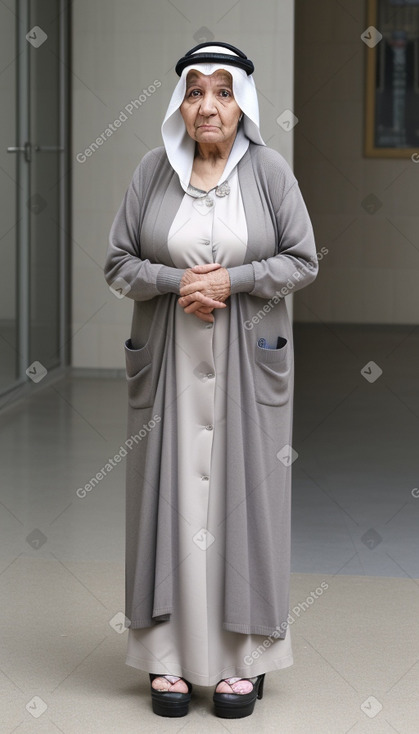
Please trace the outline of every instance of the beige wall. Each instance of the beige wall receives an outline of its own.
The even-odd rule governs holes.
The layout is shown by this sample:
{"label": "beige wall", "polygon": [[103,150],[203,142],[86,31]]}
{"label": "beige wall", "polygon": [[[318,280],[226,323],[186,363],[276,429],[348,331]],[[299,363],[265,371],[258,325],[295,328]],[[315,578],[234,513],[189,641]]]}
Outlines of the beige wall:
{"label": "beige wall", "polygon": [[[294,300],[294,319],[305,321],[405,324],[417,324],[419,316],[419,165],[408,159],[366,159],[363,154],[364,77],[365,47],[359,36],[366,27],[364,0],[339,3],[334,0],[296,0],[295,111],[299,121],[294,131],[295,147],[294,153],[295,169],[312,218],[317,240],[317,250],[326,245],[330,252],[321,263],[319,277],[310,287],[297,293]],[[361,203],[372,192],[383,204],[373,215],[366,212]]]}
{"label": "beige wall", "polygon": [[[109,290],[103,277],[103,267],[111,223],[136,166],[148,149],[161,145],[160,126],[177,78],[172,66],[184,52],[202,40],[209,40],[211,32],[217,40],[230,42],[244,50],[255,63],[255,79],[259,94],[262,135],[269,146],[277,149],[292,163],[293,133],[283,131],[275,121],[284,109],[293,107],[293,0],[242,0],[238,3],[221,0],[177,0],[173,3],[162,0],[81,0],[73,4],[73,235],[73,366],[79,367],[123,368],[123,341],[129,336],[132,302],[128,299],[118,300]],[[122,113],[129,118],[89,157],[78,156]],[[124,112],[125,106],[157,81],[162,83],[131,115]]]}

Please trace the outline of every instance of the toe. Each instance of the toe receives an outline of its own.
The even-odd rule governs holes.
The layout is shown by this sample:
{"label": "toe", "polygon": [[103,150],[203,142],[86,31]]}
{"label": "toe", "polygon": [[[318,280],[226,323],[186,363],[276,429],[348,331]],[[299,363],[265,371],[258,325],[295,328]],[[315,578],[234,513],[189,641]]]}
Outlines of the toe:
{"label": "toe", "polygon": [[164,692],[168,691],[172,692],[187,693],[188,691],[188,687],[185,681],[175,676],[159,676],[152,681],[152,688],[158,691]]}
{"label": "toe", "polygon": [[152,688],[159,691],[165,691],[169,690],[170,684],[169,680],[168,682],[164,677],[156,677],[152,682]]}
{"label": "toe", "polygon": [[187,685],[184,681],[180,679],[180,680],[172,685],[170,689],[171,692],[187,693],[188,689]]}
{"label": "toe", "polygon": [[216,690],[217,693],[232,693],[232,687],[224,680],[217,685]]}
{"label": "toe", "polygon": [[236,677],[234,678],[229,678],[222,681],[217,685],[216,690],[217,693],[228,693],[245,694],[250,693],[253,689],[253,685],[251,681],[246,679],[240,679]]}
{"label": "toe", "polygon": [[240,694],[245,694],[249,693],[253,690],[253,686],[251,682],[248,680],[244,679],[237,682],[238,683],[233,683],[232,686],[234,692]]}

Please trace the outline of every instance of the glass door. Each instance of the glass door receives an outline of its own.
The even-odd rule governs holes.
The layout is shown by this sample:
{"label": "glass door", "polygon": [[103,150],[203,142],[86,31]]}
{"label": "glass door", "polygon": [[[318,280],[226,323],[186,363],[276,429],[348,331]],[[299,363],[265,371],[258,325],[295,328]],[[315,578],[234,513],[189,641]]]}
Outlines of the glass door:
{"label": "glass door", "polygon": [[7,195],[1,222],[3,250],[7,246],[7,268],[0,270],[0,292],[5,291],[0,298],[0,393],[5,393],[30,381],[38,382],[50,372],[67,363],[68,282],[69,263],[68,170],[68,38],[69,16],[68,3],[55,0],[9,0],[7,6],[0,4],[1,21],[0,34],[7,38],[9,70],[7,88],[0,92],[6,97],[7,136],[2,139],[11,142],[1,150],[8,179]]}
{"label": "glass door", "polygon": [[30,182],[30,194],[27,202],[30,222],[30,302],[29,307],[30,329],[30,341],[29,358],[30,362],[38,361],[48,370],[58,366],[60,362],[59,346],[60,340],[60,284],[58,275],[60,268],[60,158],[64,149],[61,145],[60,124],[60,23],[59,4],[54,0],[29,0],[29,27],[36,30],[29,34],[29,128],[31,145]]}
{"label": "glass door", "polygon": [[17,158],[7,154],[7,144],[15,139],[17,126],[17,101],[16,97],[17,83],[17,60],[16,17],[14,11],[14,2],[6,1],[0,5],[0,89],[2,113],[0,117],[0,132],[2,144],[0,148],[0,255],[2,266],[0,270],[0,392],[15,383],[17,375],[18,331],[18,308],[16,287],[17,277],[17,247],[18,233],[17,198],[18,189],[17,176]]}

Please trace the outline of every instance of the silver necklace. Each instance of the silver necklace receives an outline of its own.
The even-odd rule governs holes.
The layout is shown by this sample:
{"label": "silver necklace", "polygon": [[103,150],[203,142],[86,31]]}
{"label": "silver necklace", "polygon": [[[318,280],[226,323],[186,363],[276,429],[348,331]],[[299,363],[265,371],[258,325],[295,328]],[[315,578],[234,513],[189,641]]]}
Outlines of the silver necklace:
{"label": "silver necklace", "polygon": [[230,187],[227,180],[226,180],[216,187],[215,192],[216,196],[220,197],[224,197],[230,194]]}
{"label": "silver necklace", "polygon": [[207,192],[189,184],[187,192],[192,196],[196,198],[202,198],[207,206],[213,206],[213,201],[208,195],[211,191],[215,190],[215,195],[221,198],[229,195],[230,191],[230,187],[227,180],[219,185],[211,189]]}

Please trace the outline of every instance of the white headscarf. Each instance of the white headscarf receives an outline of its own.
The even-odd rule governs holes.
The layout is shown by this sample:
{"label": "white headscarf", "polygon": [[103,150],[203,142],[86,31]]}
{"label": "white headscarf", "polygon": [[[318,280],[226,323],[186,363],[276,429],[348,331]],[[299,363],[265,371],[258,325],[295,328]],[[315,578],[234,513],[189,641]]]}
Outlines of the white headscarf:
{"label": "white headscarf", "polygon": [[[164,144],[169,161],[172,166],[177,173],[182,187],[186,192],[190,180],[195,152],[195,142],[188,134],[179,108],[183,101],[186,88],[186,78],[189,71],[194,69],[206,75],[210,75],[220,69],[226,70],[231,74],[233,81],[233,94],[236,101],[243,113],[243,120],[239,125],[235,140],[220,180],[218,184],[226,180],[231,172],[245,153],[249,145],[250,140],[257,144],[265,145],[260,133],[259,124],[259,109],[256,89],[252,74],[248,76],[245,70],[226,63],[207,63],[202,61],[195,64],[191,64],[183,69],[179,80],[172,95],[161,129]],[[218,46],[209,46],[204,49],[209,52],[220,52],[226,54],[237,55],[231,50]]]}

